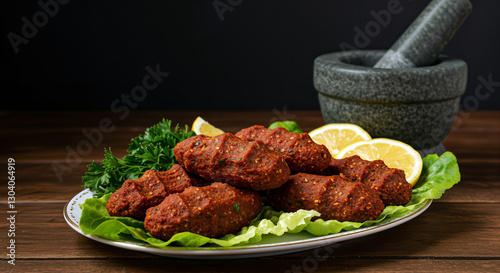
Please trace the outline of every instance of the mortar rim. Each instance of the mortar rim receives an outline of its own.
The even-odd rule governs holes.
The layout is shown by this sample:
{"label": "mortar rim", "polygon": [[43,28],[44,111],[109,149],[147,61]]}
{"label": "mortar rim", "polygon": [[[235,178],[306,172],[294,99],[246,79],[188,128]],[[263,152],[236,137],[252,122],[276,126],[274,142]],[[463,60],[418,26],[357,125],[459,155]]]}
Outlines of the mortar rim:
{"label": "mortar rim", "polygon": [[[467,64],[463,60],[445,55],[439,55],[435,65],[422,67],[393,69],[376,68],[357,64],[362,62],[375,64],[387,50],[351,50],[324,54],[317,57],[314,61],[314,86],[317,91],[338,98],[362,100],[368,102],[397,103],[406,103],[447,100],[462,96],[465,92],[467,81]],[[346,63],[347,58],[353,60],[351,63]]]}

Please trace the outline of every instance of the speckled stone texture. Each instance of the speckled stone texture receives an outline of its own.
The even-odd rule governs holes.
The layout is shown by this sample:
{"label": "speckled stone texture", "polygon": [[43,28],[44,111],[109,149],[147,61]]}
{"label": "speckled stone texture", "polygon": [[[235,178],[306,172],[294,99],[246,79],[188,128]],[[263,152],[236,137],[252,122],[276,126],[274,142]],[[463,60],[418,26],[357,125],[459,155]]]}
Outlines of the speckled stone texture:
{"label": "speckled stone texture", "polygon": [[468,17],[472,10],[472,4],[467,0],[433,0],[429,4],[387,52],[373,67],[380,68],[422,67],[432,64],[452,38],[456,32]]}
{"label": "speckled stone texture", "polygon": [[446,56],[440,56],[434,65],[425,67],[393,69],[374,68],[373,66],[387,51],[375,50],[364,51],[347,51],[328,54],[317,57],[314,63],[314,85],[318,93],[321,110],[325,123],[352,123],[360,125],[373,137],[385,137],[399,140],[409,144],[418,150],[434,151],[443,150],[441,143],[445,138],[452,126],[459,107],[460,98],[465,91],[467,78],[467,66],[464,61]]}

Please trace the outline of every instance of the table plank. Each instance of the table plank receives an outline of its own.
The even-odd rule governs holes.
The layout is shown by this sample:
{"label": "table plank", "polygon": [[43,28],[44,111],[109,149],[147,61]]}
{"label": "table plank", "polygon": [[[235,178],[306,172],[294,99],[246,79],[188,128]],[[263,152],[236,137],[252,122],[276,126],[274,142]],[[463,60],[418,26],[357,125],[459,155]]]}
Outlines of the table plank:
{"label": "table plank", "polygon": [[302,260],[288,259],[256,259],[234,260],[180,260],[156,258],[152,259],[130,258],[126,259],[60,260],[56,262],[52,260],[18,260],[16,266],[2,265],[0,269],[12,272],[140,272],[174,272],[180,273],[185,272],[205,272],[209,273],[232,272],[240,273],[251,272],[380,272],[490,272],[497,272],[500,265],[500,260],[474,260],[438,259],[411,259],[405,260],[389,258],[381,259],[338,259],[333,257],[321,258],[315,258],[311,256]]}
{"label": "table plank", "polygon": [[451,132],[459,131],[472,131],[493,132],[500,133],[500,111],[459,111],[455,119]]}
{"label": "table plank", "polygon": [[[330,247],[270,257],[219,261],[215,260],[188,260],[168,258],[113,247],[96,242],[78,234],[67,225],[62,216],[63,205],[81,189],[81,178],[91,160],[102,161],[104,148],[112,147],[114,154],[120,157],[124,155],[131,139],[164,118],[171,119],[175,123],[190,125],[198,114],[223,130],[234,133],[242,128],[256,124],[266,125],[277,120],[295,120],[307,132],[323,124],[320,111],[292,111],[284,109],[272,109],[266,111],[132,111],[128,117],[123,118],[110,111],[30,112],[0,111],[0,121],[2,125],[0,154],[4,160],[9,157],[16,158],[16,204],[18,212],[16,216],[16,266],[9,266],[4,256],[0,265],[0,270],[9,272],[142,271],[167,270],[177,272],[226,272],[255,272],[258,265],[259,271],[288,272],[330,272],[334,271],[409,272],[497,272],[500,265],[500,212],[499,208],[500,178],[500,111],[459,112],[453,128],[444,143],[446,148],[457,156],[463,180],[450,190],[439,200],[435,200],[428,210],[412,221],[376,234],[339,243]],[[91,152],[80,156],[81,162],[72,161],[67,149],[76,149],[87,139],[82,130],[99,130],[99,123],[109,118],[115,128],[111,133],[103,133],[102,141],[93,146]],[[59,179],[51,166],[55,164],[67,164],[71,168]],[[0,230],[8,230],[8,222],[0,220]],[[7,196],[7,187],[0,187],[0,196]],[[7,232],[2,232],[0,236],[2,242],[7,242]],[[4,209],[0,214],[1,220],[8,217]],[[0,204],[5,205],[7,199],[1,198]],[[328,257],[319,257],[317,253],[323,253]]]}
{"label": "table plank", "polygon": [[[9,144],[2,147],[0,154],[9,157],[14,157],[19,162],[51,162],[55,161],[68,164],[72,164],[80,160],[86,163],[96,160],[102,160],[104,149],[110,147],[117,156],[125,155],[131,138],[135,137],[144,132],[146,128],[159,122],[163,116],[170,118],[176,123],[189,124],[196,118],[197,114],[189,111],[153,112],[138,111],[134,116],[115,124],[115,129],[111,132],[102,134],[102,140],[91,146],[84,146],[89,143],[93,144],[82,131],[98,130],[101,112],[90,112],[87,116],[80,113],[69,112],[66,118],[62,112],[58,115],[52,114],[42,114],[37,120],[43,121],[32,128],[33,122],[29,115],[23,115],[6,118],[0,118],[6,125],[0,134],[0,140]],[[497,112],[491,112],[490,125],[481,120],[490,112],[484,112],[474,112],[466,119],[462,119],[459,126],[452,130],[444,143],[447,148],[461,158],[473,158],[480,161],[493,160],[498,160],[500,153],[500,125],[496,120]],[[278,118],[272,111],[223,111],[204,113],[208,120],[213,119],[217,126],[226,131],[235,132],[245,127],[255,124],[266,124]],[[290,111],[287,115],[298,121],[306,132],[321,125],[322,121],[320,111]],[[61,118],[64,122],[57,123],[57,117]],[[49,121],[43,122],[46,117]],[[240,119],[244,116],[245,120]]]}
{"label": "table plank", "polygon": [[[190,111],[182,111],[166,112],[158,111],[148,112],[138,111],[133,117],[113,123],[114,129],[110,132],[106,130],[100,130],[99,124],[102,119],[98,115],[106,115],[101,112],[92,112],[84,114],[78,112],[60,113],[57,117],[52,113],[43,113],[38,118],[41,122],[36,124],[32,122],[34,114],[22,114],[0,118],[6,125],[0,134],[0,140],[11,145],[2,147],[2,154],[14,158],[19,162],[29,162],[34,163],[55,161],[70,164],[80,161],[89,162],[103,159],[103,150],[111,147],[115,155],[122,157],[126,152],[131,139],[141,134],[149,127],[159,122],[164,117],[172,120],[173,125],[178,124],[182,125],[186,124],[191,125],[198,114]],[[236,111],[202,112],[208,120],[212,119],[217,120],[217,126],[226,131],[235,133],[241,129],[256,124],[267,124],[276,119],[271,111]],[[296,118],[298,122],[305,124],[304,129],[310,130],[321,125],[321,119],[319,111],[297,111],[289,116]],[[89,139],[89,133],[83,133],[84,130],[91,133]],[[246,120],[241,120],[242,115]]]}
{"label": "table plank", "polygon": [[[115,115],[110,111],[38,111],[34,112],[26,111],[8,111],[0,112],[0,121],[4,129],[1,133],[30,132],[36,132],[40,129],[55,128],[76,128],[87,129],[98,128],[100,122],[104,119],[110,119],[116,128],[135,128],[135,130],[142,130],[157,123],[163,118],[172,120],[173,124],[191,125],[196,117],[200,116],[222,129],[232,132],[236,132],[242,128],[256,124],[266,125],[279,120],[295,120],[306,132],[324,124],[320,110],[284,110],[272,109],[268,111],[242,111],[230,110],[218,111],[196,110],[177,110],[173,111],[163,110],[137,110],[130,112],[129,116],[123,119]],[[469,131],[497,133],[500,131],[500,111],[482,111],[466,112],[460,111],[450,132],[462,132]]]}
{"label": "table plank", "polygon": [[[140,126],[147,127],[157,122],[163,118],[170,119],[175,123],[191,125],[198,115],[211,122],[217,122],[215,125],[221,128],[234,128],[239,131],[239,125],[244,126],[254,125],[255,121],[259,124],[266,125],[278,120],[296,120],[302,128],[311,129],[315,128],[323,123],[321,112],[317,110],[302,110],[270,109],[268,110],[220,110],[216,111],[210,110],[134,110],[126,117],[121,117],[111,111],[103,110],[71,111],[0,111],[0,120],[5,128],[32,128],[65,127],[97,127],[102,119],[109,118],[118,127],[129,126]],[[458,111],[452,131],[497,131],[500,126],[500,111]]]}
{"label": "table plank", "polygon": [[490,162],[499,164],[500,148],[500,133],[468,132],[452,132],[443,143],[446,149],[454,153],[458,157],[459,162],[464,161],[471,160],[475,162]]}
{"label": "table plank", "polygon": [[[10,143],[1,148],[0,154],[5,158],[12,157],[18,162],[33,163],[48,163],[57,162],[62,164],[71,165],[82,162],[87,164],[93,161],[100,161],[104,158],[104,149],[111,149],[116,156],[121,158],[125,155],[131,139],[143,133],[143,130],[127,130],[130,128],[120,128],[109,134],[103,135],[102,140],[97,145],[93,145],[78,129],[73,129],[69,132],[65,132],[66,129],[59,129],[49,132],[45,130],[38,132],[33,132],[25,134],[1,135],[0,140],[4,143]],[[445,147],[456,155],[459,161],[463,161],[472,160],[478,162],[483,162],[500,163],[499,154],[500,156],[500,134],[486,134],[483,132],[454,132],[444,142]],[[32,137],[36,135],[36,140]]]}
{"label": "table plank", "polygon": [[[436,203],[420,216],[402,225],[369,236],[338,243],[335,249],[335,257],[347,257],[351,258],[362,257],[437,258],[453,257],[470,259],[475,258],[500,258],[500,238],[499,234],[500,226],[500,213],[496,206],[492,206],[488,204]],[[70,259],[83,258],[92,259],[124,257],[144,257],[145,254],[120,249],[93,241],[77,233],[63,220],[63,204],[18,204],[16,219],[16,248],[19,258],[28,259]],[[8,230],[7,221],[1,221],[0,230]],[[298,257],[305,257],[312,252],[291,255]],[[2,241],[7,238],[7,233],[0,234]],[[7,218],[6,212],[2,212],[2,220]]]}
{"label": "table plank", "polygon": [[[50,163],[33,164],[23,163],[16,164],[17,170],[16,175],[17,179],[16,190],[16,194],[17,202],[34,203],[51,203],[56,202],[61,204],[66,202],[83,189],[82,187],[81,178],[87,170],[86,164],[80,164],[65,171],[61,176],[61,181]],[[461,182],[446,192],[444,196],[435,202],[473,202],[498,203],[500,194],[500,170],[497,163],[493,162],[479,162],[467,161],[460,164],[460,169],[462,176]],[[0,187],[0,196],[6,196],[8,189],[7,187]],[[1,204],[7,200],[0,200]]]}

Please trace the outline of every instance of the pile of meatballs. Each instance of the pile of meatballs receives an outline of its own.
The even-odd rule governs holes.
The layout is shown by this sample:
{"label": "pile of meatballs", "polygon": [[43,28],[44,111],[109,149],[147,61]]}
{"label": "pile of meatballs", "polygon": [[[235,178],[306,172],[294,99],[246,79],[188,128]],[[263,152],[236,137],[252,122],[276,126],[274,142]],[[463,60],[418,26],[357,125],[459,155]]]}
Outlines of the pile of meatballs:
{"label": "pile of meatballs", "polygon": [[106,208],[111,216],[131,217],[143,221],[145,229],[155,238],[167,240],[177,233],[186,231],[213,238],[236,233],[251,222],[261,211],[263,195],[272,207],[279,211],[294,212],[300,209],[319,211],[321,219],[360,222],[376,219],[387,205],[404,205],[411,200],[412,186],[406,180],[403,170],[387,167],[382,160],[366,161],[357,156],[335,160],[324,145],[316,144],[307,133],[293,133],[281,128],[270,129],[256,125],[242,130],[235,134],[226,133],[213,137],[202,135],[193,136],[177,144],[173,151],[177,162],[170,170],[162,172],[148,170],[139,179],[125,181],[122,187],[110,196]]}

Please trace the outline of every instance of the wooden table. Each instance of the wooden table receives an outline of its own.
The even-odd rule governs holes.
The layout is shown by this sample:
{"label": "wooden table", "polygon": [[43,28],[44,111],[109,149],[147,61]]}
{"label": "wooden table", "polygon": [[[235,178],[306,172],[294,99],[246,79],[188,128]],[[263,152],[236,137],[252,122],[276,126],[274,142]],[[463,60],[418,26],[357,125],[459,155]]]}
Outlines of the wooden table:
{"label": "wooden table", "polygon": [[[1,258],[0,272],[124,272],[161,270],[168,272],[314,272],[360,271],[471,272],[498,272],[500,267],[500,111],[460,112],[453,129],[443,144],[457,156],[463,180],[438,200],[434,201],[430,208],[414,220],[386,231],[365,237],[342,242],[335,246],[333,253],[320,256],[313,250],[278,256],[232,260],[191,260],[167,258],[118,248],[95,242],[77,233],[68,226],[63,217],[63,208],[66,202],[82,189],[81,178],[90,162],[103,160],[103,148],[112,147],[114,155],[123,156],[130,140],[164,117],[180,124],[190,124],[199,114],[225,131],[235,132],[244,127],[256,124],[266,125],[273,121],[286,118],[295,120],[307,131],[319,126],[323,123],[319,111],[135,111],[114,113],[110,111],[60,112],[0,112],[3,172],[0,190],[1,214],[0,218]],[[15,159],[15,208],[8,209],[8,171],[8,158]],[[15,233],[15,266],[9,264],[9,233]],[[15,210],[15,231],[9,231],[11,210]]]}

